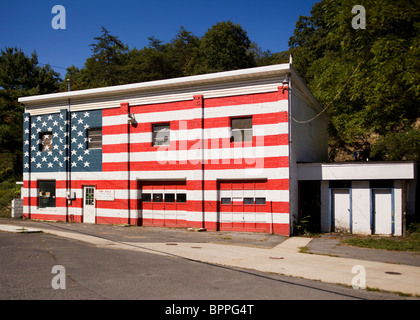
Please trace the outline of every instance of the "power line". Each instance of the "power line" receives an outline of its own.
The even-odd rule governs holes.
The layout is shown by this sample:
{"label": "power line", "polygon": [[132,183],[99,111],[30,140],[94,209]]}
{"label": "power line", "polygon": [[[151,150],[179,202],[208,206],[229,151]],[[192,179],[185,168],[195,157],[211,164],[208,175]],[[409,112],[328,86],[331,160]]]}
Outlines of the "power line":
{"label": "power line", "polygon": [[359,62],[357,66],[349,78],[343,86],[342,86],[333,99],[322,111],[313,117],[311,119],[302,121],[298,120],[296,120],[293,116],[292,118],[294,122],[301,124],[308,123],[314,120],[324,113],[332,104],[338,97],[342,92],[344,89],[348,84],[352,78],[354,76],[364,60],[364,58],[362,58]]}

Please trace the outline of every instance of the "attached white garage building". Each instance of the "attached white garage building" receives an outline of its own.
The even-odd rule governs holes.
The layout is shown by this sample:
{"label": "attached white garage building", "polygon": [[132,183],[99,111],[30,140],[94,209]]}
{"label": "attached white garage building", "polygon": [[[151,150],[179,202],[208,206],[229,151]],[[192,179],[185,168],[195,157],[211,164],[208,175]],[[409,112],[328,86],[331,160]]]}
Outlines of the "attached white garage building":
{"label": "attached white garage building", "polygon": [[[412,162],[350,162],[346,163],[304,163],[298,164],[298,176],[301,186],[301,193],[311,189],[316,193],[318,183],[319,205],[319,226],[321,232],[347,232],[357,234],[371,234],[394,235],[399,236],[404,234],[406,225],[406,215],[415,214],[416,186],[416,164]],[[301,215],[310,214],[303,203],[308,198],[301,194]],[[308,197],[314,197],[314,192],[309,192]]]}

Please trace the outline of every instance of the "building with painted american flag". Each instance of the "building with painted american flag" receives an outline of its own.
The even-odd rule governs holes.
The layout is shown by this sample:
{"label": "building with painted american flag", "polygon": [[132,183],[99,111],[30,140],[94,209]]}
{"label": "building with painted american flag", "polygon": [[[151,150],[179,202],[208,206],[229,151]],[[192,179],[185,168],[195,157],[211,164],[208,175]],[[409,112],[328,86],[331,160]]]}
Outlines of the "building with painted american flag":
{"label": "building with painted american flag", "polygon": [[[290,64],[269,66],[164,80],[19,98],[25,106],[23,121],[24,184],[23,189],[24,217],[31,219],[66,221],[71,222],[202,228],[209,230],[228,230],[266,232],[289,235],[298,214],[297,163],[302,162],[318,162],[327,160],[328,118]],[[308,119],[320,114],[317,118],[308,123],[295,120]]]}

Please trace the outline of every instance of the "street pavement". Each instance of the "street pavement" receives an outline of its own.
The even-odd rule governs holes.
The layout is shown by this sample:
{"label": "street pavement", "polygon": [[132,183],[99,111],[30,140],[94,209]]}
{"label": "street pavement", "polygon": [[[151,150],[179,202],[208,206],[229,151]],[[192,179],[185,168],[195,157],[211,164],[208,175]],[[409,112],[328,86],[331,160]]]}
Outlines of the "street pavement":
{"label": "street pavement", "polygon": [[[304,279],[317,280],[325,283],[340,284],[355,288],[359,287],[420,297],[420,258],[419,254],[390,252],[382,250],[368,250],[337,245],[337,240],[328,238],[286,237],[261,233],[219,232],[199,232],[182,229],[147,227],[100,225],[72,223],[34,221],[11,219],[0,219],[0,230],[8,232],[42,232],[65,238],[77,240],[92,244],[98,247],[134,251],[181,258],[223,266],[252,270],[267,273],[291,276]],[[299,252],[301,247],[306,247],[311,254]]]}

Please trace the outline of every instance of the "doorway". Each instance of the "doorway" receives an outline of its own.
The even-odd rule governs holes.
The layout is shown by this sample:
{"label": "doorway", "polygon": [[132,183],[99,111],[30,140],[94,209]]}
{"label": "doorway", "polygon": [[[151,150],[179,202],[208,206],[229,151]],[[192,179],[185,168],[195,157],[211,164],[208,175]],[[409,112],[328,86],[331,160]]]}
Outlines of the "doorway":
{"label": "doorway", "polygon": [[95,195],[95,187],[93,186],[84,186],[83,189],[83,222],[86,223],[96,223],[96,216]]}

